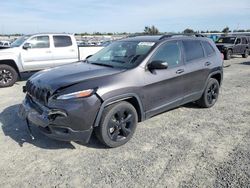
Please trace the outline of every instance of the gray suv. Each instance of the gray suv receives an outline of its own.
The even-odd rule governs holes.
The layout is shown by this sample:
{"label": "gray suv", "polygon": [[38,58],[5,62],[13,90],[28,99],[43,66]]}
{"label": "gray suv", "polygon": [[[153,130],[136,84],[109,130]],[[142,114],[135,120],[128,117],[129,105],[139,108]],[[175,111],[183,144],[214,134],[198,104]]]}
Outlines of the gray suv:
{"label": "gray suv", "polygon": [[87,143],[94,131],[101,142],[110,147],[115,147],[123,145],[131,138],[134,133],[138,123],[158,114],[190,102],[196,102],[199,106],[207,108],[212,107],[216,102],[218,98],[220,86],[222,82],[223,72],[223,64],[222,55],[211,40],[203,37],[187,36],[144,36],[130,37],[114,42],[97,53],[84,61],[39,72],[29,79],[23,89],[27,94],[19,110],[19,115],[27,120],[28,128],[31,124],[37,126],[45,135],[57,139],[67,141],[81,141]]}

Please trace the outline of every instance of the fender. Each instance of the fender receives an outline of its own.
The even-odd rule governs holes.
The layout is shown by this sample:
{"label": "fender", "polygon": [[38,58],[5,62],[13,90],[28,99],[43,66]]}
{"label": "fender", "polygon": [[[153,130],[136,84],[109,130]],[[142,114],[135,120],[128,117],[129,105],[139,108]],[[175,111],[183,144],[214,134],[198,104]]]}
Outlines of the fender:
{"label": "fender", "polygon": [[213,69],[209,75],[203,88],[202,93],[204,92],[210,78],[214,75],[219,73],[221,75],[221,79],[220,86],[222,85],[223,75],[223,68],[221,67],[217,67]]}
{"label": "fender", "polygon": [[[96,118],[94,125],[94,127],[100,126],[99,125],[101,118],[103,112],[105,108],[106,107],[112,104],[129,99],[134,98],[136,99],[139,105],[139,112],[141,116],[141,121],[145,120],[145,115],[142,103],[138,95],[134,93],[129,93],[127,94],[119,95],[108,99],[103,102],[97,115]],[[99,96],[98,96],[99,98],[101,97]]]}
{"label": "fender", "polygon": [[7,49],[1,50],[0,53],[0,64],[2,64],[2,62],[7,61],[11,61],[15,62],[15,66],[16,66],[19,72],[23,72],[24,71],[22,61],[21,56],[19,52],[19,49],[9,48]]}

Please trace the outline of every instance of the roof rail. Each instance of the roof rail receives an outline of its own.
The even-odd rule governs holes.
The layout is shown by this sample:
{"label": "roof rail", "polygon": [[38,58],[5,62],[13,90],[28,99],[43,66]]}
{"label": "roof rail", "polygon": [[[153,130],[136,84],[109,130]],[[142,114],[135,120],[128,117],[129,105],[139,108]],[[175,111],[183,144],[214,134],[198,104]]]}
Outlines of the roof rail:
{"label": "roof rail", "polygon": [[188,34],[168,34],[162,36],[162,38],[161,36],[159,40],[165,39],[165,38],[180,37],[186,36],[199,37],[206,37],[204,35],[196,33],[192,33]]}

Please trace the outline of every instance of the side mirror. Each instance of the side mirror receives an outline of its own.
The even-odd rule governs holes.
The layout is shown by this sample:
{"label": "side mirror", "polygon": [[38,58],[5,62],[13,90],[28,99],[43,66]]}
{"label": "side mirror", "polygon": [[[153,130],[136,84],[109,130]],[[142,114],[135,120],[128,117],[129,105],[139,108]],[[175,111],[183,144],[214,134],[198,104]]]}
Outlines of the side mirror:
{"label": "side mirror", "polygon": [[168,67],[168,63],[165,61],[155,60],[157,61],[152,61],[152,62],[148,64],[148,68],[149,70],[160,69],[167,69]]}
{"label": "side mirror", "polygon": [[27,49],[31,48],[31,44],[30,43],[26,43],[23,45],[23,49],[27,50]]}

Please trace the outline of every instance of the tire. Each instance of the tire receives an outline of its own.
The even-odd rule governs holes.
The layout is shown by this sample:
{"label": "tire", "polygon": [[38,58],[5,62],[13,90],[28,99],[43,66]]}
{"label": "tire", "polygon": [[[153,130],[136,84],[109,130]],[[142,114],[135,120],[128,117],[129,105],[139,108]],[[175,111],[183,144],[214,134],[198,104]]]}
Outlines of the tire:
{"label": "tire", "polygon": [[206,87],[202,96],[197,102],[197,104],[201,107],[205,108],[209,108],[211,107],[217,102],[219,94],[219,90],[220,86],[217,80],[213,78],[210,78]]}
{"label": "tire", "polygon": [[225,60],[230,60],[232,56],[232,50],[226,50],[228,51],[224,54]]}
{"label": "tire", "polygon": [[249,50],[247,48],[244,53],[245,54],[242,54],[243,59],[244,58],[247,58],[249,54]]}
{"label": "tire", "polygon": [[129,141],[133,135],[136,129],[138,120],[138,117],[136,109],[129,103],[124,101],[108,106],[104,111],[99,126],[95,128],[95,133],[98,139],[105,145],[112,148],[117,147],[123,145]]}
{"label": "tire", "polygon": [[7,87],[11,86],[16,82],[18,78],[18,74],[16,70],[12,67],[8,65],[2,64],[0,66],[0,87]]}

